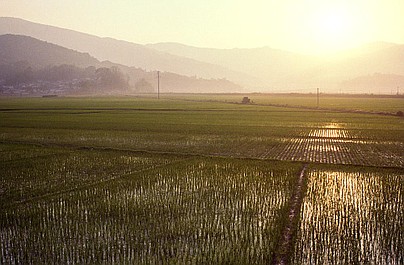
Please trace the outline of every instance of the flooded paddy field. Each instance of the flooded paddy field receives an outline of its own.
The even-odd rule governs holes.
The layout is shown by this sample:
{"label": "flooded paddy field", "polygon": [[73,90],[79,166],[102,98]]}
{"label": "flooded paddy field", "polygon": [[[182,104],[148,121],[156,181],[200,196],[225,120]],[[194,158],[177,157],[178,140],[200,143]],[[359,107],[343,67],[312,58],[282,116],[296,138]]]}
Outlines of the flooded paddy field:
{"label": "flooded paddy field", "polygon": [[[402,264],[404,260],[402,249],[404,234],[403,196],[404,182],[404,121],[401,117],[327,111],[300,110],[269,106],[240,105],[217,102],[197,102],[178,99],[162,100],[131,98],[88,98],[22,99],[1,100],[0,121],[0,263],[9,264],[61,263],[66,264],[123,263],[146,264],[170,263],[179,264],[269,264],[277,256],[287,229],[294,231],[287,243],[285,263],[300,264]],[[304,166],[308,166],[301,186],[298,177]],[[293,212],[297,221],[288,224],[288,216]]]}
{"label": "flooded paddy field", "polygon": [[311,169],[307,176],[307,191],[301,207],[301,216],[292,264],[404,264],[404,252],[403,248],[404,242],[404,170],[395,170],[360,168],[356,169],[350,168],[321,167]]}
{"label": "flooded paddy field", "polygon": [[[301,165],[282,162],[245,161],[236,159],[175,157],[170,159],[156,155],[137,155],[123,152],[97,151],[74,151],[62,157],[54,156],[46,160],[30,157],[28,166],[20,160],[21,170],[13,169],[14,174],[6,170],[2,171],[2,178],[11,177],[1,184],[2,208],[0,215],[0,236],[1,264],[73,263],[135,263],[146,264],[164,262],[191,263],[214,263],[237,262],[263,264],[270,262],[279,236],[296,175]],[[56,163],[64,166],[55,171]],[[28,177],[25,172],[33,172]],[[37,168],[42,168],[41,175]],[[113,179],[103,180],[108,176]],[[54,183],[47,188],[49,182]]]}

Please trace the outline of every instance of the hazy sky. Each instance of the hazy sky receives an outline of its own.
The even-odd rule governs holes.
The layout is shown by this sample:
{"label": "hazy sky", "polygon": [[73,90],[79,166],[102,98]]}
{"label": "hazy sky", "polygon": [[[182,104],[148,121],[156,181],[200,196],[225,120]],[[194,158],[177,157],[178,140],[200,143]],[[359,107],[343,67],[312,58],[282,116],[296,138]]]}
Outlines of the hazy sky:
{"label": "hazy sky", "polygon": [[265,46],[294,51],[312,53],[320,53],[338,50],[374,41],[383,41],[404,43],[404,0],[257,0],[76,0],[0,0],[0,16],[17,17],[32,21],[71,29],[96,35],[116,38],[143,44],[161,42],[177,42],[200,47],[231,48],[248,48]]}

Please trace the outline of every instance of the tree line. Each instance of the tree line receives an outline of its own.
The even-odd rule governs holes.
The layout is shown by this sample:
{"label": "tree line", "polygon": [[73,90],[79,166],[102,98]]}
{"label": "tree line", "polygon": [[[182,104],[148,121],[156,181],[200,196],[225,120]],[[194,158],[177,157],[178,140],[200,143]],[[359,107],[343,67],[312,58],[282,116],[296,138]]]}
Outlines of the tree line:
{"label": "tree line", "polygon": [[100,67],[90,66],[85,68],[81,68],[73,65],[63,65],[49,66],[41,68],[36,68],[25,62],[16,62],[18,63],[6,64],[0,64],[0,84],[8,86],[13,86],[41,81],[55,82],[60,81],[68,82],[73,80],[77,81],[79,80],[83,88],[112,89],[129,89],[129,77],[122,72],[119,68],[114,66],[110,67]]}

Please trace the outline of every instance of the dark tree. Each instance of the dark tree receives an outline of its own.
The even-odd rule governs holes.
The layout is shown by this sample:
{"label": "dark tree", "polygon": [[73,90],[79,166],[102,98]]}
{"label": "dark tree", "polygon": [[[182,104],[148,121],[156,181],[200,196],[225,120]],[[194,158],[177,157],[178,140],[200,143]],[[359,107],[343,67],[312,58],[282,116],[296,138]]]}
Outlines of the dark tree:
{"label": "dark tree", "polygon": [[150,83],[143,78],[136,82],[135,87],[136,92],[141,93],[152,93],[154,92],[154,88],[153,87]]}
{"label": "dark tree", "polygon": [[104,67],[100,68],[98,68],[95,73],[96,75],[97,82],[99,86],[105,88],[120,89],[125,88],[126,90],[129,86],[128,79],[117,67],[108,68]]}

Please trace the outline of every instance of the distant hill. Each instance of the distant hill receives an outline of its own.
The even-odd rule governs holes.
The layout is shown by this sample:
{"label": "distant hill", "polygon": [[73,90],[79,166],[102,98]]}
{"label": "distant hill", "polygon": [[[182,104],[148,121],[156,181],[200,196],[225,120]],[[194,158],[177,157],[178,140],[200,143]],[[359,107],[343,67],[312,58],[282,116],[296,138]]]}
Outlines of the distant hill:
{"label": "distant hill", "polygon": [[227,78],[236,82],[248,80],[252,78],[245,74],[228,69],[224,67],[166,53],[149,48],[145,46],[125,41],[117,40],[110,38],[103,38],[71,30],[40,24],[16,18],[0,17],[0,34],[16,34],[29,36],[82,52],[87,52],[96,58],[101,61],[105,60],[124,65],[138,67],[150,71],[157,70],[171,72],[183,75],[200,77],[205,78]]}
{"label": "distant hill", "polygon": [[344,80],[355,78],[355,77],[377,73],[404,75],[404,45],[382,42],[370,43],[358,48],[335,54],[326,58],[318,58],[314,56],[308,56],[285,51],[272,49],[267,47],[252,49],[219,49],[199,48],[176,43],[164,43],[150,44],[147,46],[162,51],[203,61],[216,64],[256,76],[262,81],[261,85],[275,89],[294,89],[322,87],[323,91],[330,92],[336,91]]}
{"label": "distant hill", "polygon": [[[88,54],[79,52],[27,36],[6,34],[0,36],[0,84],[7,87],[12,86],[17,90],[26,87],[32,87],[41,92],[56,86],[64,87],[59,91],[62,95],[70,87],[75,87],[76,94],[85,80],[86,86],[94,88],[88,93],[98,92],[95,87],[104,86],[102,93],[114,93],[118,91],[117,86],[124,88],[125,93],[148,92],[156,92],[156,72],[118,64],[107,61],[101,62]],[[243,91],[239,85],[224,79],[206,79],[183,76],[166,72],[161,72],[161,85],[165,92],[208,92],[213,93],[222,92]],[[13,94],[12,88],[6,90]],[[124,79],[127,79],[127,85],[125,85]],[[26,94],[31,93],[26,88]]]}
{"label": "distant hill", "polygon": [[0,63],[7,64],[23,61],[27,61],[31,66],[40,67],[44,67],[50,65],[59,65],[64,64],[73,65],[81,67],[96,66],[100,64],[98,60],[86,53],[82,53],[49,43],[32,38],[28,36],[14,35],[9,34],[0,36]]}
{"label": "distant hill", "polygon": [[346,72],[351,73],[350,76],[369,74],[377,73],[390,74],[404,75],[404,45],[393,45],[385,48],[374,51],[370,53],[360,55],[346,60],[341,62],[337,63],[336,68],[344,68],[344,71],[340,71],[341,75]]}
{"label": "distant hill", "polygon": [[[144,69],[150,72],[158,70],[187,76],[194,80],[202,78],[217,80],[229,80],[228,90],[235,82],[252,91],[267,92],[315,92],[316,87],[320,87],[322,91],[334,93],[339,91],[344,81],[379,73],[387,75],[404,75],[404,45],[382,42],[371,43],[357,48],[341,52],[322,58],[279,50],[266,47],[251,49],[221,49],[201,48],[175,43],[161,43],[144,45],[107,38],[103,38],[70,30],[49,26],[14,18],[0,18],[0,34],[10,33],[26,35],[82,52],[87,53],[101,61],[107,60],[121,65]],[[375,90],[371,93],[378,93],[379,90]],[[368,89],[362,91],[369,93]]]}
{"label": "distant hill", "polygon": [[[404,45],[393,45],[386,47],[381,47],[370,52],[356,54],[352,54],[347,57],[338,57],[331,60],[325,61],[313,68],[303,74],[301,78],[301,82],[307,82],[314,86],[316,85],[324,88],[328,87],[336,91],[340,89],[344,90],[345,81],[366,76],[370,76],[376,73],[387,75],[404,75]],[[358,87],[354,89],[355,93],[377,93],[385,91],[378,88],[371,89]],[[390,93],[390,88],[386,88],[388,93]],[[349,89],[352,91],[352,87]]]}
{"label": "distant hill", "polygon": [[387,42],[379,41],[377,42],[372,42],[361,45],[357,47],[345,50],[339,51],[329,55],[329,59],[340,61],[350,58],[368,54],[392,47],[397,46],[398,44]]}
{"label": "distant hill", "polygon": [[256,87],[274,87],[283,86],[287,82],[289,86],[294,83],[295,76],[299,73],[317,64],[316,58],[299,54],[266,47],[249,49],[223,49],[201,48],[189,46],[177,43],[159,43],[155,44],[148,44],[147,46],[154,49],[172,54],[218,65],[257,77],[255,84]]}
{"label": "distant hill", "polygon": [[404,75],[384,74],[379,73],[375,73],[375,74],[357,77],[349,80],[347,80],[341,83],[341,89],[345,90],[341,92],[353,92],[360,91],[369,93],[373,92],[387,94],[395,94],[398,92],[403,92],[404,88]]}

